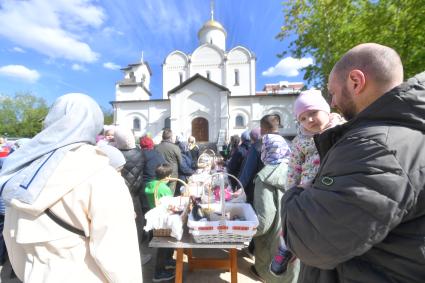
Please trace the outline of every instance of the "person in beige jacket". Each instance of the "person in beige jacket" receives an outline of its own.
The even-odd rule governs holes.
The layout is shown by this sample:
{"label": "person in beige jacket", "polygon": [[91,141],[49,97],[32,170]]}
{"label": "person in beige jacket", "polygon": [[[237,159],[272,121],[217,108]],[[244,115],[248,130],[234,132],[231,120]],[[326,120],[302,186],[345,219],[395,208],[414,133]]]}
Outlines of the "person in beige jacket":
{"label": "person in beige jacket", "polygon": [[[133,205],[130,195],[123,179],[115,169],[108,164],[109,160],[101,150],[94,146],[96,134],[101,131],[103,124],[103,114],[96,102],[88,96],[81,94],[69,94],[59,97],[52,107],[44,122],[44,130],[16,151],[6,160],[0,173],[0,191],[7,205],[4,230],[4,235],[12,266],[18,278],[24,282],[32,283],[67,282],[143,282]],[[45,213],[47,209],[67,224],[82,231],[81,235],[64,228]]]}

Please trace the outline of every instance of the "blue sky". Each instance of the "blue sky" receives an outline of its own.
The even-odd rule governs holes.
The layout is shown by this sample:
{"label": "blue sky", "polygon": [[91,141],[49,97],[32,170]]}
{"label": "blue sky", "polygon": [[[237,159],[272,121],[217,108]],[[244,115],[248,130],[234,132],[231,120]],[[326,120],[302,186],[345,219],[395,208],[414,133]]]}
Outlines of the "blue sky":
{"label": "blue sky", "polygon": [[[118,69],[140,61],[143,52],[144,60],[148,62],[153,72],[150,88],[154,98],[160,98],[162,94],[162,64],[166,56],[174,50],[180,50],[186,53],[192,53],[198,45],[197,32],[210,17],[210,0],[32,0],[26,1],[0,0],[0,94],[12,95],[16,92],[28,91],[37,96],[43,97],[50,104],[60,95],[70,92],[82,92],[91,96],[103,107],[110,108],[109,102],[115,100],[115,83],[123,78],[123,73]],[[289,42],[277,41],[275,37],[283,23],[282,0],[216,0],[214,18],[225,26],[227,33],[227,51],[240,44],[255,53],[257,57],[257,90],[261,90],[265,83],[272,83],[282,81],[302,81],[303,73],[298,70],[314,61],[310,58],[295,59],[290,57],[279,59],[276,55],[286,49]]]}

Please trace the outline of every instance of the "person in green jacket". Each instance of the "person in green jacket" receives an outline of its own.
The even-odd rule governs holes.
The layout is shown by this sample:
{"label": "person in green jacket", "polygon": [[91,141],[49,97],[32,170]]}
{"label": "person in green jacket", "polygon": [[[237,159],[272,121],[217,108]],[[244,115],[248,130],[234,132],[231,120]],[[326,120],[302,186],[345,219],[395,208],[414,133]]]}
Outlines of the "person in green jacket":
{"label": "person in green jacket", "polygon": [[[173,192],[167,185],[168,181],[166,179],[170,177],[172,173],[172,166],[167,163],[158,165],[155,171],[156,179],[151,181],[146,184],[145,191],[146,195],[150,208],[154,208],[156,206],[155,201],[155,191],[157,188],[157,195],[156,193],[157,200],[165,196],[173,196]],[[175,269],[175,260],[173,260],[173,256],[174,250],[170,248],[158,248],[157,253],[154,278],[151,280],[154,282],[159,282],[173,279],[175,277],[175,273],[173,269]]]}
{"label": "person in green jacket", "polygon": [[163,180],[170,177],[171,177],[172,171],[172,166],[167,163],[165,163],[158,166],[155,171],[156,179],[148,182],[145,188],[145,193],[147,197],[150,208],[155,208],[155,189],[158,183],[157,200],[165,196],[173,196],[173,193],[167,184],[169,182]]}
{"label": "person in green jacket", "polygon": [[253,238],[255,246],[255,263],[251,268],[251,273],[260,280],[270,283],[294,283],[298,281],[299,265],[299,261],[296,259],[289,263],[287,271],[283,274],[278,276],[272,274],[269,267],[275,253],[280,243],[281,227],[280,213],[281,209],[280,201],[283,195],[285,188],[290,152],[289,147],[284,138],[277,132],[279,121],[275,115],[267,115],[260,120],[262,137],[261,159],[265,165],[255,178],[254,199],[254,206],[259,222],[256,233]]}

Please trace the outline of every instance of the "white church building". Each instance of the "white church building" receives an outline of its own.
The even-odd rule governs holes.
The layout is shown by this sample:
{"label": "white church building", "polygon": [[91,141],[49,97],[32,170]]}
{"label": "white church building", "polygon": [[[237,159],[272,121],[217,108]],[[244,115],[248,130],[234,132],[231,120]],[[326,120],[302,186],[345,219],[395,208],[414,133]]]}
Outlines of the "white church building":
{"label": "white church building", "polygon": [[256,56],[247,47],[239,46],[226,50],[226,30],[217,20],[215,22],[212,9],[210,18],[201,28],[198,33],[199,45],[190,55],[176,49],[167,55],[163,63],[163,88],[162,99],[151,99],[150,80],[152,73],[148,63],[143,60],[122,69],[124,73],[124,79],[116,83],[116,94],[115,101],[111,102],[114,110],[114,124],[127,126],[133,129],[136,136],[141,136],[147,133],[151,134],[156,142],[161,141],[161,133],[164,128],[171,128],[175,134],[186,138],[192,135],[200,142],[208,142],[221,144],[231,136],[259,126],[260,119],[267,114],[278,114],[281,121],[280,133],[285,136],[293,136],[297,133],[292,109],[293,103],[303,84],[283,82],[275,84],[266,85],[262,91],[256,91]]}

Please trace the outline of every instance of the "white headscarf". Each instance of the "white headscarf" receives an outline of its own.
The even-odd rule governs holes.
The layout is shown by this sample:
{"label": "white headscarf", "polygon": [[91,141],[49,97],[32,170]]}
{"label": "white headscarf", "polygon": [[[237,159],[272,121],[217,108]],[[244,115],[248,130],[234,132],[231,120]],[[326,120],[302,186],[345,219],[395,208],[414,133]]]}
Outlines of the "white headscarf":
{"label": "white headscarf", "polygon": [[68,151],[77,147],[85,143],[92,144],[96,144],[96,135],[99,134],[103,126],[103,114],[98,104],[90,97],[84,94],[76,93],[71,93],[59,97],[54,103],[44,121],[44,129],[32,139],[26,143],[20,148],[13,153],[6,159],[0,172],[0,193],[4,200],[8,203],[13,199],[17,199],[28,204],[32,204],[37,198],[57,166]]}
{"label": "white headscarf", "polygon": [[123,154],[120,150],[113,146],[106,144],[101,144],[97,146],[108,156],[110,165],[117,170],[124,166],[126,162],[125,158]]}
{"label": "white headscarf", "polygon": [[135,139],[132,130],[128,128],[123,126],[120,126],[115,129],[114,134],[115,146],[120,150],[127,150],[136,148]]}

